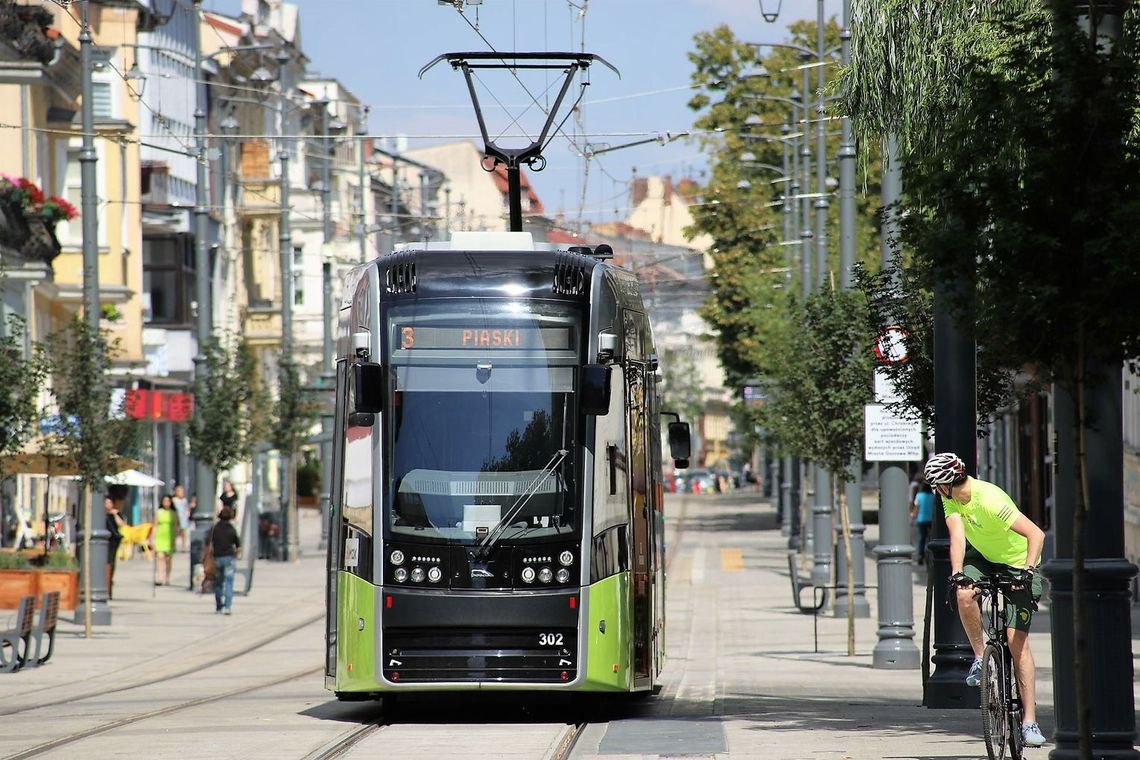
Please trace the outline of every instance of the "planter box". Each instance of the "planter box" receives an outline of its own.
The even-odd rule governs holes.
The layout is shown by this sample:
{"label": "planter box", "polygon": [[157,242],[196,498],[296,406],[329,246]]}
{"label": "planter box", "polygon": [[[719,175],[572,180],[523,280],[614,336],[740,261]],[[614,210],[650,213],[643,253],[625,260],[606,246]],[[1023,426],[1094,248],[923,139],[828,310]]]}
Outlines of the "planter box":
{"label": "planter box", "polygon": [[78,580],[79,574],[77,570],[61,570],[32,568],[15,570],[0,570],[0,609],[16,609],[21,595],[35,595],[38,603],[44,593],[52,591],[61,591],[61,609],[75,609],[78,599]]}

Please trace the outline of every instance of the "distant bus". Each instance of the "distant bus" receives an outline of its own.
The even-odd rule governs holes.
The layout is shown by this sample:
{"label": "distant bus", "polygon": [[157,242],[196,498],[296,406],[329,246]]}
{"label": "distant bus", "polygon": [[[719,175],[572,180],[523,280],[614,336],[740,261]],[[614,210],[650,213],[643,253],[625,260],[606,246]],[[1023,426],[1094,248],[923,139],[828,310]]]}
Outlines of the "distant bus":
{"label": "distant bus", "polygon": [[[610,263],[607,246],[569,250],[532,242],[529,233],[456,233],[451,242],[409,245],[355,269],[347,276],[339,323],[327,586],[326,685],[341,700],[368,699],[405,691],[503,689],[641,692],[652,690],[664,658],[664,523],[657,360],[652,333],[635,275]],[[668,425],[672,453],[685,467],[689,449],[688,426],[678,420]]]}

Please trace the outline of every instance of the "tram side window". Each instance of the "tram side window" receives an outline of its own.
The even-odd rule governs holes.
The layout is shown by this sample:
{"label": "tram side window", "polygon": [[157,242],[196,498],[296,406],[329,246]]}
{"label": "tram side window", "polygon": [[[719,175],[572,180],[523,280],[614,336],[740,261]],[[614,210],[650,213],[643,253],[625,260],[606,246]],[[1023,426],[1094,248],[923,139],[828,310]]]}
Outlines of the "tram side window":
{"label": "tram side window", "polygon": [[624,373],[619,365],[613,368],[611,403],[609,414],[596,417],[593,517],[591,563],[591,583],[628,569],[628,467],[624,404]]}
{"label": "tram side window", "polygon": [[[341,496],[345,546],[342,555],[343,569],[365,577],[370,575],[372,550],[371,539],[373,532],[373,497],[374,491],[373,442],[377,425],[366,426],[352,425],[352,416],[345,414],[344,440]],[[344,397],[345,409],[352,409],[356,390],[349,378],[349,391]]]}

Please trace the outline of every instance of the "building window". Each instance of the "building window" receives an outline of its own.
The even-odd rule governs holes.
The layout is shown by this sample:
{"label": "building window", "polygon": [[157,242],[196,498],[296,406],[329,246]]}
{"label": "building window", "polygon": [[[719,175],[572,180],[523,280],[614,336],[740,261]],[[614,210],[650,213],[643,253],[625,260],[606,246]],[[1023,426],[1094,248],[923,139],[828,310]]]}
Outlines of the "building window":
{"label": "building window", "polygon": [[109,120],[113,118],[113,99],[112,86],[111,82],[103,81],[94,81],[92,84],[92,90],[93,96],[92,101],[94,120]]}
{"label": "building window", "polygon": [[146,321],[151,324],[172,325],[190,325],[192,320],[191,307],[195,276],[192,236],[184,234],[160,236],[146,236],[143,240],[143,277],[144,303],[149,300],[149,317]]}
{"label": "building window", "polygon": [[294,305],[304,305],[303,252],[303,247],[294,245],[293,252],[292,276],[293,278],[293,299]]}

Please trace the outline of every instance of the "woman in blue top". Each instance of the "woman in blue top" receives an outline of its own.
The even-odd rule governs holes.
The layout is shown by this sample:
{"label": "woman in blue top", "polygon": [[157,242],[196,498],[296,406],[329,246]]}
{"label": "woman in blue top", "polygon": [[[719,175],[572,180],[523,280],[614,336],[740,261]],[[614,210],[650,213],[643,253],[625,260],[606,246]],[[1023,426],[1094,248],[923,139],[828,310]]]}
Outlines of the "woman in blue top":
{"label": "woman in blue top", "polygon": [[934,510],[934,495],[930,485],[920,476],[920,486],[915,498],[914,506],[911,515],[915,522],[918,532],[918,564],[924,564],[926,547],[931,528]]}

